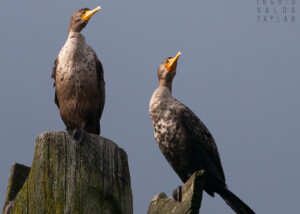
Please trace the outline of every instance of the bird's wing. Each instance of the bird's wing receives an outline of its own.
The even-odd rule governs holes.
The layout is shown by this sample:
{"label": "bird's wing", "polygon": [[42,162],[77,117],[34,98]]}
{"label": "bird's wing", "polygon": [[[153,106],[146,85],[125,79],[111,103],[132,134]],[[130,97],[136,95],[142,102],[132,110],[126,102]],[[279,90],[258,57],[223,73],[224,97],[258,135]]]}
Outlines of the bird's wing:
{"label": "bird's wing", "polygon": [[101,98],[102,96],[102,101],[99,106],[99,117],[101,118],[104,107],[105,101],[105,85],[104,76],[104,72],[102,64],[98,58],[96,54],[95,53],[96,68],[97,72],[98,84],[100,95]]}
{"label": "bird's wing", "polygon": [[215,142],[213,137],[206,126],[205,125],[189,108],[182,104],[181,104],[178,109],[179,109],[178,115],[187,132],[192,138],[196,140],[196,142],[201,144],[201,145],[207,152],[209,156],[214,162],[221,172],[225,181],[225,177],[220,158],[217,146]]}
{"label": "bird's wing", "polygon": [[[56,71],[58,63],[58,59],[59,61],[58,57],[57,57],[54,62],[54,65],[52,69],[52,73],[51,78],[55,79],[54,80],[53,88],[54,87],[56,86]],[[58,107],[59,109],[59,102],[57,97],[56,90],[55,91],[55,98],[54,100],[56,104]]]}

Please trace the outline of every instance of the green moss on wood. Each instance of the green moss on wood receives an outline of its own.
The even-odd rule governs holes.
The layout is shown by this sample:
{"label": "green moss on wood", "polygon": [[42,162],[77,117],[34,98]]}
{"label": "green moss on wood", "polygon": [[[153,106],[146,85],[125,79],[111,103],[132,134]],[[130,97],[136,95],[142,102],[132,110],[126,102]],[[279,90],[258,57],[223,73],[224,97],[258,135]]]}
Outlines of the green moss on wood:
{"label": "green moss on wood", "polygon": [[15,163],[12,165],[11,172],[9,182],[7,188],[7,192],[6,194],[5,201],[3,209],[3,213],[7,212],[10,208],[9,208],[12,204],[11,202],[13,201],[17,194],[19,192],[27,178],[30,171],[30,167],[25,166],[17,163]]}
{"label": "green moss on wood", "polygon": [[130,214],[133,212],[129,170],[127,162],[127,157],[126,153],[110,140],[91,134],[87,134],[84,142],[80,145],[70,137],[66,131],[58,132],[46,132],[37,137],[33,162],[32,167],[27,180],[15,199],[13,208],[10,213],[45,213],[49,214],[53,213],[57,214],[62,213],[109,213],[119,213]]}

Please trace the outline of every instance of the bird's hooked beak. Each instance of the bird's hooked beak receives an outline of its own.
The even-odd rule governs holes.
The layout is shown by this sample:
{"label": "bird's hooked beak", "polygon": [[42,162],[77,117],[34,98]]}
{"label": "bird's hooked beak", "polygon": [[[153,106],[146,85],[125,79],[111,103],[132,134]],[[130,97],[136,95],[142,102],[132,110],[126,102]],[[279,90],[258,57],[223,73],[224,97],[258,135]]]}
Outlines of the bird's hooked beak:
{"label": "bird's hooked beak", "polygon": [[165,68],[170,72],[174,71],[176,68],[176,63],[178,59],[181,54],[180,50],[175,57],[167,60],[166,65],[165,63]]}
{"label": "bird's hooked beak", "polygon": [[101,9],[101,8],[99,5],[98,7],[94,8],[96,9],[90,10],[85,11],[85,13],[81,15],[81,18],[86,21],[88,21],[95,13]]}

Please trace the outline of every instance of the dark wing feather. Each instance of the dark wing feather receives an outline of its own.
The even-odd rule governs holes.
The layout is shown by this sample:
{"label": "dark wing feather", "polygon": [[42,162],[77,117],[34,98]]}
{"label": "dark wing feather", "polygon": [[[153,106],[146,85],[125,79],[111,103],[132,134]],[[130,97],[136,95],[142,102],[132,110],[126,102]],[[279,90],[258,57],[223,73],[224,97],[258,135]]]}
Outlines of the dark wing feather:
{"label": "dark wing feather", "polygon": [[213,137],[203,122],[187,107],[182,104],[181,105],[178,113],[181,121],[189,135],[193,137],[198,143],[200,143],[203,148],[205,148],[208,154],[217,166],[223,176],[225,182],[225,177],[220,158],[217,146],[215,142]]}
{"label": "dark wing feather", "polygon": [[[52,73],[51,78],[55,79],[54,80],[54,82],[53,87],[57,86],[55,85],[56,81],[56,71],[58,63],[58,59],[59,61],[58,57],[57,57],[54,62],[54,65],[52,69]],[[54,100],[56,104],[58,107],[59,109],[59,102],[57,97],[56,90],[55,91],[55,96]]]}
{"label": "dark wing feather", "polygon": [[100,103],[98,111],[99,113],[99,118],[101,118],[105,103],[105,85],[104,76],[104,72],[102,64],[98,58],[96,54],[95,55],[96,66],[98,81],[98,85],[101,99],[101,103]]}
{"label": "dark wing feather", "polygon": [[100,121],[104,107],[105,101],[105,84],[104,80],[103,67],[101,63],[92,49],[89,49],[93,52],[96,65],[96,67],[98,86],[99,94],[95,95],[98,96],[99,96],[100,103],[96,103],[98,104],[98,109],[97,107],[96,111],[92,112],[85,124],[85,130],[90,133],[94,133],[95,134],[100,135],[101,131],[100,124],[99,120]]}

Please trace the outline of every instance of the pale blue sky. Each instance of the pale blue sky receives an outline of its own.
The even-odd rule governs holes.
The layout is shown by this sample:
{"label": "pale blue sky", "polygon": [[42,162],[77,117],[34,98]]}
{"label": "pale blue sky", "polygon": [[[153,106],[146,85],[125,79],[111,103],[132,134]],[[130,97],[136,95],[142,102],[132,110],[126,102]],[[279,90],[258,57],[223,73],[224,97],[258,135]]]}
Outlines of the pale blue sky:
{"label": "pale blue sky", "polygon": [[[298,1],[295,6],[296,23],[257,23],[257,1],[219,0],[187,1],[171,0],[85,1],[74,0],[60,1],[5,0],[0,2],[1,11],[0,56],[1,73],[0,84],[1,111],[0,130],[1,135],[0,166],[0,205],[2,209],[11,165],[16,162],[30,166],[32,161],[36,136],[42,132],[52,130],[61,130],[65,128],[54,101],[53,81],[50,77],[53,63],[66,39],[70,16],[75,10],[85,7],[93,8],[99,5],[103,8],[91,20],[83,32],[88,43],[94,48],[103,64],[105,74],[107,98],[101,123],[102,131],[101,135],[114,141],[128,153],[135,214],[145,213],[153,196],[161,191],[170,196],[173,189],[182,184],[162,155],[155,141],[148,111],[149,100],[157,85],[157,68],[164,58],[175,55],[180,49],[182,53],[177,69],[177,74],[173,87],[173,95],[188,106],[198,115],[211,131],[217,143],[229,188],[258,213],[299,213],[300,174],[299,170],[300,156],[299,114],[300,104],[300,41],[300,20]],[[212,198],[205,193],[200,213],[233,213],[219,196]]]}

